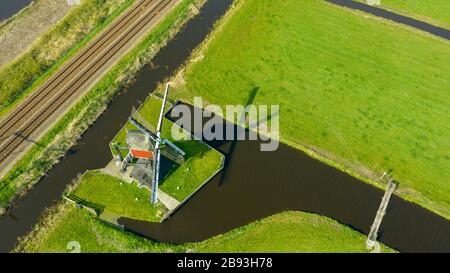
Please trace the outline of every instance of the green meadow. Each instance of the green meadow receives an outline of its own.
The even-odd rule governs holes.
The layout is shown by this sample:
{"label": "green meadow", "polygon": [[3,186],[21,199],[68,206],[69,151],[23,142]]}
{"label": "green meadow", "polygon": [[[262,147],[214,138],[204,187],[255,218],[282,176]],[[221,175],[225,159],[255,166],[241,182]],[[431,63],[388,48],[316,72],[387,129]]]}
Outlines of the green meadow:
{"label": "green meadow", "polygon": [[[446,0],[381,0],[381,7],[386,7],[394,11],[398,11],[417,18],[419,19],[423,19],[432,23],[436,23],[445,27],[450,27],[450,1]],[[367,2],[364,0],[357,0],[361,2]]]}
{"label": "green meadow", "polygon": [[[224,159],[224,155],[208,146],[200,140],[192,139],[187,138],[190,136],[186,131],[179,131],[183,139],[177,140],[173,138],[171,132],[173,123],[167,119],[164,119],[161,134],[162,138],[169,140],[186,153],[184,157],[185,161],[181,165],[175,164],[166,176],[162,178],[160,189],[181,202],[194,192],[213,175],[222,168],[222,163]],[[156,132],[156,126],[160,113],[162,102],[163,100],[152,94],[141,106],[137,111],[137,119],[152,132]],[[131,122],[127,122],[123,128],[118,133],[111,143],[122,147],[126,147],[126,134],[127,130],[138,130]],[[170,108],[170,103],[167,101],[165,112]],[[127,152],[126,150],[121,150],[122,156],[125,157]],[[111,150],[114,155],[118,154],[111,145]]]}
{"label": "green meadow", "polygon": [[309,0],[279,1],[246,0],[237,2],[235,9],[220,25],[215,33],[187,66],[183,76],[186,83],[178,88],[178,95],[189,101],[195,96],[200,96],[210,104],[245,104],[252,90],[258,90],[253,104],[280,105],[280,132],[282,141],[298,148],[310,147],[336,162],[331,163],[355,175],[374,179],[386,171],[391,171],[394,178],[400,182],[398,193],[403,197],[418,203],[448,218],[450,205],[450,44],[445,41],[424,36],[391,23],[335,6],[324,1]]}

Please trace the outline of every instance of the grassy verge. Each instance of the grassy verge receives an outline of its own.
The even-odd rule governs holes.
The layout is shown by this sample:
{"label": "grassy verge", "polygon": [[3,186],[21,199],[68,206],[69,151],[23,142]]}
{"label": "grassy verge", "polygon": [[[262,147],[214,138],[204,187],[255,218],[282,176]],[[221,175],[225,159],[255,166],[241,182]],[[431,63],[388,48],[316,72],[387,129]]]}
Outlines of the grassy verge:
{"label": "grassy verge", "polygon": [[82,199],[87,202],[95,204],[103,208],[102,214],[104,212],[111,214],[119,215],[135,219],[158,222],[166,211],[162,205],[152,206],[150,202],[150,192],[145,188],[140,188],[134,184],[129,184],[117,178],[110,176],[99,171],[91,171],[84,174],[78,183],[76,189],[69,194]]}
{"label": "grassy verge", "polygon": [[201,5],[204,0],[184,0],[170,13],[133,49],[90,90],[64,117],[39,140],[39,144],[32,147],[27,153],[0,182],[0,207],[6,207],[15,196],[24,192],[47,171],[56,163],[79,137],[97,118],[106,108],[110,100],[131,81],[134,74],[148,61],[154,56],[157,52],[182,26],[193,14],[190,7],[192,4]]}
{"label": "grassy verge", "polygon": [[78,50],[87,44],[91,39],[109,24],[113,20],[132,4],[135,0],[86,0],[79,6],[70,11],[60,22],[44,34],[24,53],[14,60],[11,64],[7,65],[0,70],[0,116],[5,114],[15,105],[25,98],[29,93],[40,85],[60,68],[62,64],[75,54]]}
{"label": "grassy verge", "polygon": [[[450,1],[444,0],[430,0],[426,1],[422,0],[381,0],[381,7],[421,20],[446,28],[450,29]],[[365,0],[355,0],[359,2],[367,3]]]}
{"label": "grassy verge", "polygon": [[450,118],[448,114],[450,95],[447,88],[450,84],[450,58],[448,42],[426,37],[382,21],[369,20],[359,15],[321,1],[304,0],[300,1],[285,1],[281,4],[269,1],[246,0],[238,2],[232,15],[228,16],[193,58],[193,62],[187,66],[176,95],[191,101],[194,96],[202,96],[205,102],[222,106],[229,104],[244,104],[252,90],[258,90],[253,104],[280,105],[280,124],[282,141],[307,152],[353,175],[380,186],[374,179],[386,171],[392,170],[394,178],[400,181],[399,195],[449,218],[450,198],[450,150],[441,148],[450,146]]}
{"label": "grassy verge", "polygon": [[[35,228],[33,232],[24,238],[15,251],[22,252],[69,252],[66,245],[73,240],[80,243],[82,252],[184,252],[188,251],[201,252],[334,252],[368,252],[365,248],[365,236],[328,218],[301,212],[286,212],[275,215],[202,242],[185,244],[176,246],[158,243],[141,238],[129,233],[120,231],[99,221],[86,211],[75,209],[72,205],[61,204],[43,219],[42,223]],[[394,252],[389,248],[382,245],[381,252]]]}
{"label": "grassy verge", "polygon": [[[181,165],[176,165],[168,174],[161,183],[160,189],[181,202],[194,192],[206,181],[221,168],[224,157],[221,153],[209,147],[199,140],[174,140],[171,133],[173,123],[165,119],[161,133],[163,138],[168,139],[180,148],[186,153],[185,162]],[[156,126],[162,103],[161,99],[152,95],[147,99],[137,111],[142,118],[145,119],[145,125],[153,131]],[[120,146],[126,146],[126,130],[136,130],[138,129],[128,121],[112,142]],[[187,132],[183,131],[184,137],[189,136]],[[122,151],[122,156],[126,156],[127,151]],[[114,156],[116,151],[112,149]]]}

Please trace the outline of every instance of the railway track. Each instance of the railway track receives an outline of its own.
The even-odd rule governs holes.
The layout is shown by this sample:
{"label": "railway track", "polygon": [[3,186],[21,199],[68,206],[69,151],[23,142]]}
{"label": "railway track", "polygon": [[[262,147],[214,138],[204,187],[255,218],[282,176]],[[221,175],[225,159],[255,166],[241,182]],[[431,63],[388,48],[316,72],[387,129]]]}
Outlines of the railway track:
{"label": "railway track", "polygon": [[14,110],[0,121],[0,166],[4,166],[12,155],[18,153],[19,147],[46,123],[50,120],[55,113],[87,82],[93,78],[97,72],[104,68],[109,61],[132,40],[142,31],[144,27],[160,14],[173,0],[142,0],[124,14],[96,38],[84,49],[47,81]]}

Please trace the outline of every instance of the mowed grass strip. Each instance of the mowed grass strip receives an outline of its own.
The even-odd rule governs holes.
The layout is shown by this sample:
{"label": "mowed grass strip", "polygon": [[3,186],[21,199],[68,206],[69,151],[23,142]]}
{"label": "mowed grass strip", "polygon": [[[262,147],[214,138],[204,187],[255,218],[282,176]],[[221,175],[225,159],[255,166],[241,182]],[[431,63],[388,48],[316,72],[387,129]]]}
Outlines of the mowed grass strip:
{"label": "mowed grass strip", "polygon": [[394,178],[400,181],[399,193],[404,197],[419,203],[449,218],[450,204],[450,68],[450,46],[448,42],[422,36],[389,23],[368,18],[322,1],[310,0],[269,1],[264,0],[238,1],[238,9],[212,38],[203,52],[201,60],[187,67],[185,77],[187,83],[180,95],[191,101],[194,95],[203,97],[205,101],[223,106],[227,104],[245,104],[250,92],[258,87],[255,104],[280,105],[281,140],[299,148],[306,143],[351,163],[352,172],[360,173],[358,166],[364,166],[377,175],[392,169]]}
{"label": "mowed grass strip", "polygon": [[[73,205],[62,204],[51,214],[44,218],[43,224],[39,225],[34,231],[23,239],[16,250],[18,252],[69,252],[66,245],[73,240],[80,243],[82,252],[94,253],[119,252],[129,253],[142,252],[221,252],[355,252],[368,252],[365,248],[365,236],[328,218],[301,212],[286,212],[275,215],[202,242],[176,245],[157,243],[114,228],[99,221],[86,211],[77,209]],[[394,250],[382,245],[381,252],[394,252]]]}

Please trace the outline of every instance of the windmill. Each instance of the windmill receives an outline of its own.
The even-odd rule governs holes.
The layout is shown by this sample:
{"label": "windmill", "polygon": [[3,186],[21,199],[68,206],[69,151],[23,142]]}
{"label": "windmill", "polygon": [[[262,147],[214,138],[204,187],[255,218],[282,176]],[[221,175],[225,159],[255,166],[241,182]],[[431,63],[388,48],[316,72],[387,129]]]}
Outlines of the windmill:
{"label": "windmill", "polygon": [[[139,118],[130,117],[129,120],[139,130],[131,130],[127,131],[127,141],[129,152],[122,162],[122,170],[124,173],[129,165],[135,164],[145,165],[139,169],[144,172],[143,180],[148,179],[149,173],[151,177],[151,191],[152,189],[151,201],[153,204],[157,204],[157,194],[160,176],[161,162],[161,154],[175,162],[181,164],[184,160],[185,152],[168,140],[161,137],[161,131],[163,122],[165,106],[170,86],[167,83],[156,129],[154,134],[149,128],[149,125],[145,126],[143,124],[145,119],[141,119],[141,122],[138,121]],[[122,147],[115,148],[119,151]]]}

